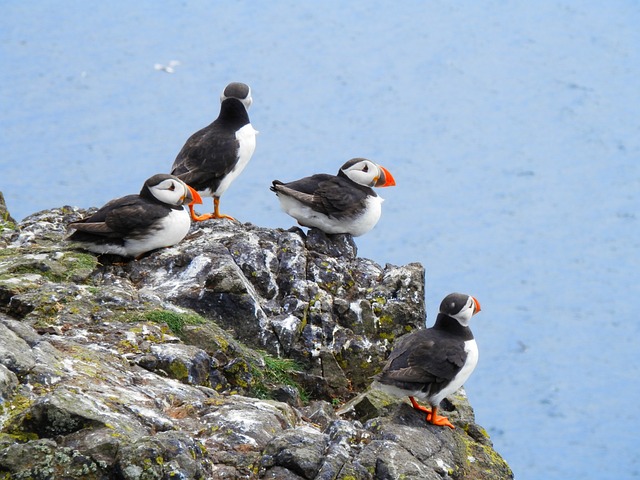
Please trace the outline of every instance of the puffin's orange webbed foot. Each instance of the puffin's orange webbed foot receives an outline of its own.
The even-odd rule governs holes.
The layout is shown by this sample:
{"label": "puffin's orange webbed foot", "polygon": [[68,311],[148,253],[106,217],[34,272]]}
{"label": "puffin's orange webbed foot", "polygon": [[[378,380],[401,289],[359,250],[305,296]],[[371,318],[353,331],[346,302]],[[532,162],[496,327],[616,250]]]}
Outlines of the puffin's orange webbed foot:
{"label": "puffin's orange webbed foot", "polygon": [[236,219],[230,216],[222,214],[217,215],[214,213],[210,213],[201,215],[197,215],[194,211],[193,213],[192,211],[191,218],[194,222],[200,222],[213,219],[226,219],[234,221],[238,221]]}
{"label": "puffin's orange webbed foot", "polygon": [[441,426],[446,426],[452,429],[455,429],[455,426],[449,421],[447,417],[435,415],[431,415],[431,419],[426,420],[434,425]]}
{"label": "puffin's orange webbed foot", "polygon": [[437,408],[430,409],[430,408],[420,405],[414,398],[410,396],[409,398],[412,404],[413,408],[419,411],[423,412],[427,414],[425,420],[428,423],[439,426],[446,426],[455,429],[454,425],[449,421],[447,417],[437,415]]}
{"label": "puffin's orange webbed foot", "polygon": [[230,215],[221,214],[219,210],[219,198],[215,197],[214,198],[213,200],[214,204],[214,212],[211,218],[218,219],[228,219],[233,221],[237,221],[234,217],[228,216]]}
{"label": "puffin's orange webbed foot", "polygon": [[217,216],[215,213],[211,215],[211,218],[216,219],[227,219],[233,221],[237,221],[234,217],[227,215],[218,213]]}
{"label": "puffin's orange webbed foot", "polygon": [[431,414],[427,416],[427,421],[433,425],[442,426],[446,426],[452,429],[455,429],[454,425],[449,421],[447,417],[437,415],[437,409],[435,406],[432,410]]}

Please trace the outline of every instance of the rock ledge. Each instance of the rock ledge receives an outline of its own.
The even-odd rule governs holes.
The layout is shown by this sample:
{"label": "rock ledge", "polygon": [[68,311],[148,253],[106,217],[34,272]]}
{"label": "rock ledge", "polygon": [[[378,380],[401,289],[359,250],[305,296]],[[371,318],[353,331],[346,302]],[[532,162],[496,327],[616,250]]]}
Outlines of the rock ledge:
{"label": "rock ledge", "polygon": [[152,253],[135,262],[84,253],[63,242],[65,225],[87,214],[78,208],[64,207],[34,214],[15,226],[7,213],[0,220],[0,478],[25,479],[236,479],[255,478],[278,479],[512,479],[510,468],[493,449],[486,433],[476,422],[462,389],[442,406],[457,427],[454,431],[431,426],[402,399],[391,398],[370,386],[370,377],[379,370],[395,338],[424,324],[424,270],[420,264],[382,266],[359,257],[351,237],[273,230],[227,222],[198,224],[180,245]]}

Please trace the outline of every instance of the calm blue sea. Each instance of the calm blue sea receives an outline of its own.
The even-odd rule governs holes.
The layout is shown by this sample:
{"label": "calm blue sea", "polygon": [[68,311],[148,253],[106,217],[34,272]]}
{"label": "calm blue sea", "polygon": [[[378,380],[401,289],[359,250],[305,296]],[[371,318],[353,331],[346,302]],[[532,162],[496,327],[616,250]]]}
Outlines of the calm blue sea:
{"label": "calm blue sea", "polygon": [[148,176],[167,171],[187,137],[217,116],[220,90],[230,81],[244,81],[253,87],[252,123],[261,133],[252,163],[221,199],[222,212],[257,225],[288,228],[294,222],[282,212],[268,187],[272,179],[290,180],[318,172],[334,173],[348,159],[360,155],[381,163],[394,174],[398,186],[378,192],[386,199],[381,221],[373,231],[357,240],[360,255],[383,263],[423,262],[427,272],[427,302],[431,324],[441,297],[455,290],[476,295],[484,309],[473,325],[480,348],[480,364],[465,387],[479,419],[520,480],[617,479],[639,477],[640,381],[638,308],[640,301],[640,6],[637,1],[586,2],[550,0],[531,2],[504,0],[465,2],[437,0],[397,2],[199,1],[0,1],[0,187],[14,216],[20,219],[36,211],[62,205],[100,206],[110,199],[137,191]]}

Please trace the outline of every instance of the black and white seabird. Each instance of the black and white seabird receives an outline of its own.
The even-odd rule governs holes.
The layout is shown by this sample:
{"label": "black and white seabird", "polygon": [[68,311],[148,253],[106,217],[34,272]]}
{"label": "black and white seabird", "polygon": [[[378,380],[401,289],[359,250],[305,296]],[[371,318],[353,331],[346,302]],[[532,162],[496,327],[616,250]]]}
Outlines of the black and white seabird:
{"label": "black and white seabird", "polygon": [[224,218],[234,220],[231,216],[221,214],[219,210],[220,197],[247,165],[255,150],[257,132],[250,123],[248,109],[252,103],[251,88],[244,83],[234,82],[226,86],[220,98],[221,103],[219,116],[210,124],[190,136],[174,161],[171,173],[190,185],[203,197],[213,197],[214,210],[212,214],[197,215],[190,205],[191,218],[195,221]]}
{"label": "black and white seabird", "polygon": [[[377,387],[398,396],[408,395],[414,409],[427,413],[426,421],[435,425],[455,428],[446,417],[437,415],[437,411],[441,401],[462,386],[476,367],[478,359],[478,348],[472,333],[468,326],[471,317],[480,311],[480,304],[474,297],[465,294],[453,293],[446,296],[441,303],[439,313],[433,327],[414,331],[400,338],[381,373],[373,377],[378,383]],[[431,409],[418,404],[414,396],[431,404]]]}
{"label": "black and white seabird", "polygon": [[77,222],[69,224],[68,228],[76,230],[67,239],[81,244],[82,248],[98,254],[113,254],[129,257],[137,257],[152,250],[177,244],[185,237],[189,230],[191,222],[189,213],[182,206],[203,202],[196,191],[174,176],[166,174],[157,174],[147,179],[139,193],[111,200],[92,215]]}
{"label": "black and white seabird", "polygon": [[297,220],[300,225],[317,228],[328,234],[337,234],[348,233],[354,236],[360,236],[371,230],[377,223],[381,214],[381,206],[383,199],[370,187],[386,187],[395,185],[395,180],[387,169],[367,159],[355,158],[346,162],[340,169],[337,175],[318,174],[287,183],[274,180],[270,189],[277,194],[282,209]]}

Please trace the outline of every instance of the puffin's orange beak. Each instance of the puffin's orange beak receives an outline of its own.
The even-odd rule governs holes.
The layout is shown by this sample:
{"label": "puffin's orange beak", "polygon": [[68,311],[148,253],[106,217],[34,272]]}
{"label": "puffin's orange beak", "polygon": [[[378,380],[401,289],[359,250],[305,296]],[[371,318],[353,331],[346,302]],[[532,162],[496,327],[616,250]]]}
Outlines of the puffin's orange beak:
{"label": "puffin's orange beak", "polygon": [[474,302],[475,306],[474,313],[474,315],[479,312],[481,311],[481,307],[479,302],[476,298],[472,296],[473,297],[471,297]]}
{"label": "puffin's orange beak", "polygon": [[186,197],[190,198],[188,205],[201,204],[202,204],[202,199],[198,192],[188,185],[187,186],[187,187],[190,193],[191,194]]}
{"label": "puffin's orange beak", "polygon": [[389,171],[385,168],[379,165],[378,166],[382,173],[379,177],[375,184],[376,187],[387,187],[396,185],[395,180]]}

